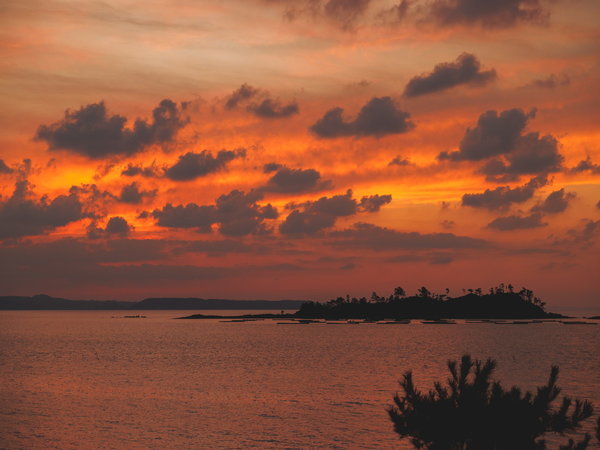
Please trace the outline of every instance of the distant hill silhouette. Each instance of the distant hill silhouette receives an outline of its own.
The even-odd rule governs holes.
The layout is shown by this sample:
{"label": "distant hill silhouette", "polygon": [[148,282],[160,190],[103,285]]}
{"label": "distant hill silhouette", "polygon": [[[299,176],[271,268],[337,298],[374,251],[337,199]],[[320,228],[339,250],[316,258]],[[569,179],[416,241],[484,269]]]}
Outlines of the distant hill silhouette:
{"label": "distant hill silhouette", "polygon": [[388,297],[380,297],[374,292],[370,299],[362,298],[339,297],[326,303],[312,302],[304,303],[295,316],[302,318],[347,319],[366,319],[371,320],[394,319],[422,319],[455,318],[475,319],[490,318],[541,318],[562,317],[561,315],[549,313],[544,310],[545,303],[533,295],[531,290],[524,288],[516,293],[511,285],[506,286],[502,285],[492,288],[484,295],[481,289],[470,289],[468,294],[452,298],[445,294],[434,294],[424,287],[420,288],[415,296],[406,296],[404,289],[398,288]]}
{"label": "distant hill silhouette", "polygon": [[53,297],[43,294],[39,294],[31,297],[23,296],[0,296],[0,310],[115,310],[130,309],[136,302],[132,302],[109,300],[75,300]]}
{"label": "distant hill silhouette", "polygon": [[277,310],[297,310],[303,302],[302,300],[281,300],[277,301],[259,300],[236,300],[189,298],[150,298],[137,302],[106,300],[75,300],[53,297],[43,294],[30,297],[24,296],[0,296],[0,310]]}

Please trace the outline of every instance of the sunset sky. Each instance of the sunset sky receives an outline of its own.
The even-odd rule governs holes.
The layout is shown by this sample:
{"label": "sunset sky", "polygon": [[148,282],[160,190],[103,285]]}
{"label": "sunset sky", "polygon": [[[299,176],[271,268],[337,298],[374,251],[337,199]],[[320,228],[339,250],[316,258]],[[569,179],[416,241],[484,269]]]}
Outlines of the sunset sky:
{"label": "sunset sky", "polygon": [[592,306],[598,304],[600,255],[600,2],[593,0],[228,0],[216,2],[184,0],[117,1],[31,0],[0,2],[0,93],[2,98],[0,148],[0,295],[33,295],[39,293],[72,298],[137,299],[154,296],[189,296],[210,298],[326,300],[339,295],[388,294],[397,285],[411,293],[424,284],[433,291],[462,295],[462,288],[487,288],[502,282],[532,289],[551,306]]}

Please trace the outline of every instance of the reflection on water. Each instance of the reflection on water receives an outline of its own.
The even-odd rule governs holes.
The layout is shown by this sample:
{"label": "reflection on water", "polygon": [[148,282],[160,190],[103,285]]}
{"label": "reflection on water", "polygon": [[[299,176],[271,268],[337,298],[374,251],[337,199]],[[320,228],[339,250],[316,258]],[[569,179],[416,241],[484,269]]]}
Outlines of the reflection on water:
{"label": "reflection on water", "polygon": [[569,396],[590,398],[600,408],[600,360],[598,356],[600,326],[566,326],[556,323],[503,326],[481,323],[440,326],[417,323],[395,326],[364,324],[348,326],[279,326],[273,321],[226,323],[217,321],[170,320],[189,313],[185,311],[135,311],[147,318],[124,319],[121,311],[6,311],[0,314],[0,446],[9,448],[56,447],[264,447],[401,447],[385,411],[398,387],[396,382],[405,370],[413,369],[418,387],[428,389],[435,380],[447,378],[446,360],[468,352],[479,358],[494,357],[499,364],[496,376],[506,385],[516,384],[529,390],[546,381],[552,363],[560,366],[559,384]]}

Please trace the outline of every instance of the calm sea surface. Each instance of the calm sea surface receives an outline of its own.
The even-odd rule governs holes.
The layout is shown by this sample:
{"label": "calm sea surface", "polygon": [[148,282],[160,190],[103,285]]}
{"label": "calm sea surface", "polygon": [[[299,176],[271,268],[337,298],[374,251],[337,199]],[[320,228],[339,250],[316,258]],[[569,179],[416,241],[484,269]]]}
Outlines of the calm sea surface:
{"label": "calm sea surface", "polygon": [[135,311],[148,317],[144,319],[124,319],[124,311],[0,311],[0,448],[228,448],[267,447],[409,448],[396,438],[385,410],[398,387],[397,381],[405,370],[413,369],[418,387],[428,389],[435,380],[447,377],[446,361],[467,352],[478,358],[494,357],[500,363],[495,377],[507,385],[516,384],[529,390],[545,382],[552,364],[560,365],[559,385],[567,395],[591,399],[600,411],[600,326],[567,326],[556,323],[520,325],[469,324],[427,325],[415,321],[409,325],[277,325],[275,321],[225,323],[214,320],[171,320],[188,313],[184,311]]}

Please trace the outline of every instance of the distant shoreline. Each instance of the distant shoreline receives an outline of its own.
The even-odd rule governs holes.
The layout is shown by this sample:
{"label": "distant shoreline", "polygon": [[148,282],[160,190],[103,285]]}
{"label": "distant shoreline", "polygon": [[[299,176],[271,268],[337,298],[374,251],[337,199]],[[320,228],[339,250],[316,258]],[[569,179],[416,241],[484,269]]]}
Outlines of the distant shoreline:
{"label": "distant shoreline", "polygon": [[218,299],[186,298],[149,298],[139,301],[93,300],[74,300],[49,296],[41,294],[29,297],[25,296],[0,296],[0,310],[120,310],[124,311],[147,310],[271,310],[275,311],[298,310],[305,300],[240,300]]}

